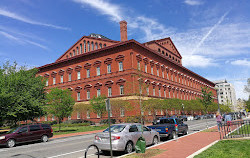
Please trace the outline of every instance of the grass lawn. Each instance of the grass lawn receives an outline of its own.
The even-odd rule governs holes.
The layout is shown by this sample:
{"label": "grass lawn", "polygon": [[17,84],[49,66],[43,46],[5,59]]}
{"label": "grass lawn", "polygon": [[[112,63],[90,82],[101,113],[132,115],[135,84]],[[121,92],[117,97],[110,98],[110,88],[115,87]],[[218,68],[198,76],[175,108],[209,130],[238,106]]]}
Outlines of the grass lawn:
{"label": "grass lawn", "polygon": [[250,125],[246,125],[244,126],[243,126],[237,130],[230,134],[231,135],[237,135],[246,134],[250,134]]}
{"label": "grass lawn", "polygon": [[211,147],[204,151],[200,154],[194,157],[197,158],[230,158],[228,157],[237,158],[249,158],[250,156],[250,140],[224,140],[220,141]]}
{"label": "grass lawn", "polygon": [[134,153],[123,158],[149,158],[157,155],[163,152],[164,151],[166,150],[158,149],[146,149],[146,152],[144,153]]}
{"label": "grass lawn", "polygon": [[52,126],[54,134],[54,135],[58,135],[72,133],[83,132],[90,131],[99,130],[103,130],[107,128],[108,126],[109,125],[95,126],[79,126],[75,125],[77,126],[68,127],[64,126],[65,127],[61,127],[61,131],[59,132],[58,133],[59,127],[54,127]]}

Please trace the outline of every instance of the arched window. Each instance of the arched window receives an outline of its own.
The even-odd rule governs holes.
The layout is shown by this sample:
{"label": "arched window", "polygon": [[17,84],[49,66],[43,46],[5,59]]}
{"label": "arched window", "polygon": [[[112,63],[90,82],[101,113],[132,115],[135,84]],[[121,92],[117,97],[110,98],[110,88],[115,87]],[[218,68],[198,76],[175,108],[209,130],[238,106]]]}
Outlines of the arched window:
{"label": "arched window", "polygon": [[90,51],[90,45],[89,41],[87,42],[88,52]]}
{"label": "arched window", "polygon": [[166,53],[166,56],[168,56],[168,53]]}
{"label": "arched window", "polygon": [[165,53],[163,50],[162,52],[163,56]]}
{"label": "arched window", "polygon": [[70,57],[72,57],[72,53],[70,53]]}
{"label": "arched window", "polygon": [[158,50],[159,54],[161,51],[159,47]]}
{"label": "arched window", "polygon": [[82,55],[82,44],[80,44],[80,52]]}
{"label": "arched window", "polygon": [[99,47],[102,48],[102,44],[100,42]]}
{"label": "arched window", "polygon": [[73,50],[73,56],[75,56],[75,50]]}
{"label": "arched window", "polygon": [[104,44],[104,47],[106,47],[106,44]]}
{"label": "arched window", "polygon": [[86,41],[84,41],[84,53],[86,53]]}
{"label": "arched window", "polygon": [[98,43],[95,43],[96,49],[98,49]]}
{"label": "arched window", "polygon": [[76,51],[77,49],[77,56],[79,53],[79,48],[77,46]]}
{"label": "arched window", "polygon": [[94,44],[95,43],[91,42],[92,50],[94,50]]}

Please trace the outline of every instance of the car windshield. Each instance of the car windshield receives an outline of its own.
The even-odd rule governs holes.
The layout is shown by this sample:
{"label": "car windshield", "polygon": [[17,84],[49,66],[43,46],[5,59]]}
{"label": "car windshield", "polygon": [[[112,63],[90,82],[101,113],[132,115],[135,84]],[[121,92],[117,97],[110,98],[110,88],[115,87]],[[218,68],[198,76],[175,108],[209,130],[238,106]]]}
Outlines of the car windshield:
{"label": "car windshield", "polygon": [[7,134],[14,133],[18,130],[19,130],[20,127],[16,127],[18,128],[13,128],[7,132],[6,131]]}
{"label": "car windshield", "polygon": [[[113,132],[117,133],[123,131],[123,129],[127,126],[125,125],[114,125],[110,127],[110,131]],[[109,132],[109,128],[107,128],[107,129],[102,132]]]}
{"label": "car windshield", "polygon": [[159,119],[161,120],[157,120],[157,124],[170,124],[174,122],[170,119]]}

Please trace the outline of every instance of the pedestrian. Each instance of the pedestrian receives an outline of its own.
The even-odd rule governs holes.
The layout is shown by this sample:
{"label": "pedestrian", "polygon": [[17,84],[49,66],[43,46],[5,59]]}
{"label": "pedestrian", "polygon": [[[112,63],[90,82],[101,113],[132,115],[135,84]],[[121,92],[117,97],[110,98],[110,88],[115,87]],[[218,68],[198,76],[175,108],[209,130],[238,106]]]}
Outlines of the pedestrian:
{"label": "pedestrian", "polygon": [[218,129],[218,131],[219,133],[221,128],[222,130],[222,117],[218,111],[216,114],[216,118]]}
{"label": "pedestrian", "polygon": [[230,128],[232,121],[232,119],[231,114],[230,116],[228,112],[225,116],[225,120],[224,120],[227,125],[227,131],[230,131],[231,133],[231,126]]}

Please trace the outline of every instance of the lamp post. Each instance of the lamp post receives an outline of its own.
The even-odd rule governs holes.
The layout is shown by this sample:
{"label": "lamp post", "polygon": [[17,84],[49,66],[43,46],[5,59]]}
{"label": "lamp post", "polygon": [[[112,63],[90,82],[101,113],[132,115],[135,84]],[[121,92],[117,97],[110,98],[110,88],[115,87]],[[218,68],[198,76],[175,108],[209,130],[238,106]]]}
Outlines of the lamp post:
{"label": "lamp post", "polygon": [[184,104],[182,102],[183,113],[184,115]]}
{"label": "lamp post", "polygon": [[219,114],[220,112],[219,99],[219,88],[217,87],[215,87],[216,92],[217,96],[217,99],[218,109]]}

